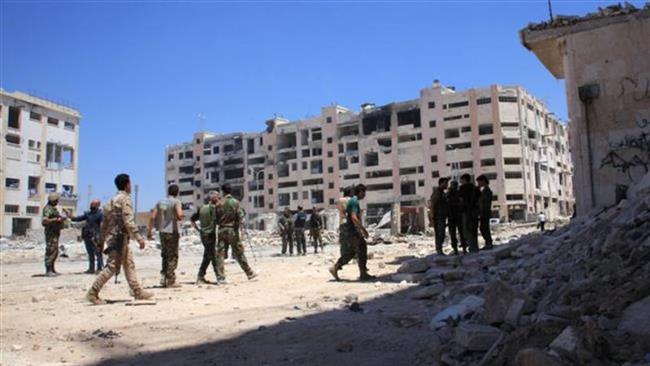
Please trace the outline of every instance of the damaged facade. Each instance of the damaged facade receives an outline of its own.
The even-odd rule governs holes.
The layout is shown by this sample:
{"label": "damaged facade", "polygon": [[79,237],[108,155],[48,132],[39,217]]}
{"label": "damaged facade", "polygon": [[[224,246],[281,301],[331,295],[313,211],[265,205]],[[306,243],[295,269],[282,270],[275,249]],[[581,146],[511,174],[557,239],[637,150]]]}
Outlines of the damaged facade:
{"label": "damaged facade", "polygon": [[7,92],[0,89],[0,117],[2,136],[0,143],[1,158],[0,177],[2,184],[0,188],[0,236],[24,235],[28,229],[41,229],[41,211],[47,202],[47,195],[52,192],[60,193],[59,206],[74,211],[77,205],[78,149],[79,124],[81,116],[77,110],[20,92]]}
{"label": "damaged facade", "polygon": [[530,25],[519,32],[523,45],[534,53],[544,65],[556,78],[565,80],[569,116],[571,120],[570,131],[575,174],[574,184],[583,188],[576,191],[577,215],[583,215],[594,209],[613,205],[625,197],[628,187],[639,181],[650,169],[650,41],[650,5],[638,10],[628,3],[604,8],[583,17],[571,16],[558,16],[553,21]]}
{"label": "damaged facade", "polygon": [[[418,99],[378,106],[364,103],[358,113],[340,106],[324,107],[319,116],[294,122],[279,118],[266,121],[267,129],[260,133],[240,133],[221,135],[202,132],[195,134],[192,142],[166,147],[166,184],[179,183],[184,210],[192,210],[204,201],[207,192],[228,181],[241,198],[250,220],[265,216],[273,221],[271,214],[288,208],[295,211],[297,207],[333,209],[343,187],[363,182],[368,188],[365,204],[367,223],[377,222],[389,211],[402,213],[397,221],[398,231],[422,230],[427,226],[425,205],[439,177],[450,176],[456,179],[463,173],[488,175],[494,193],[493,216],[505,220],[530,219],[543,209],[548,216],[570,215],[573,203],[572,184],[572,166],[569,153],[566,128],[543,104],[520,87],[492,86],[459,92],[435,82],[433,86],[422,90]],[[265,220],[264,226],[276,224]]]}

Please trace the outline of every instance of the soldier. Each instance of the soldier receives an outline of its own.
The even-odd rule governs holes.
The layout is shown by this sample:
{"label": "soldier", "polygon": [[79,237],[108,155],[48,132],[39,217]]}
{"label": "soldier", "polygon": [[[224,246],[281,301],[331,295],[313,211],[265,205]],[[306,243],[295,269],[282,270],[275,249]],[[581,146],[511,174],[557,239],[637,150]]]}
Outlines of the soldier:
{"label": "soldier", "polygon": [[226,279],[224,267],[225,246],[229,245],[235,258],[244,272],[245,272],[249,280],[255,278],[258,274],[251,269],[244,253],[244,247],[239,238],[239,230],[241,222],[240,207],[239,201],[231,195],[231,188],[230,184],[226,183],[221,187],[224,197],[216,204],[216,220],[218,227],[217,262],[217,279],[218,283],[224,283]]}
{"label": "soldier", "polygon": [[130,177],[126,174],[119,174],[115,179],[115,184],[119,192],[104,206],[104,222],[101,229],[101,240],[107,245],[104,253],[108,255],[107,264],[100,273],[86,295],[86,299],[96,305],[106,303],[99,298],[99,293],[106,282],[122,268],[132,293],[136,300],[146,300],[152,298],[153,294],[143,290],[137,280],[133,256],[128,245],[130,239],[135,239],[138,243],[141,250],[145,248],[145,240],[139,233],[135,223],[130,194],[131,190]]}
{"label": "soldier", "polygon": [[463,235],[461,223],[461,212],[460,197],[458,187],[458,182],[454,180],[449,183],[448,198],[449,207],[448,224],[448,228],[451,240],[451,244],[455,254],[458,255],[458,238],[460,238],[463,253],[467,253],[467,244]]}
{"label": "soldier", "polygon": [[[103,212],[100,207],[100,201],[96,199],[90,203],[90,209],[79,216],[71,217],[72,222],[86,221],[82,229],[82,236],[88,256],[89,264],[88,270],[84,273],[93,274],[102,270],[103,266],[103,258],[102,249],[99,244],[100,242],[100,229],[103,218]],[[73,216],[68,212],[67,212],[68,216]]]}
{"label": "soldier", "polygon": [[461,202],[461,216],[463,236],[467,243],[470,252],[478,252],[477,234],[478,212],[477,204],[478,198],[476,192],[476,188],[472,182],[469,174],[463,174],[460,178],[461,185],[459,191]]}
{"label": "soldier", "polygon": [[[152,211],[150,223],[154,224],[159,233],[161,246],[162,267],[161,272],[161,284],[163,287],[174,288],[181,287],[176,282],[175,272],[178,262],[179,238],[179,223],[184,217],[181,203],[177,198],[179,189],[177,185],[173,184],[168,187],[168,198],[158,202]],[[152,225],[149,225],[148,232],[148,238],[152,240]]]}
{"label": "soldier", "polygon": [[346,248],[348,240],[347,239],[348,235],[347,214],[346,212],[347,208],[347,204],[353,194],[353,187],[345,187],[343,190],[343,196],[338,200],[337,205],[337,209],[339,213],[339,233],[340,255],[343,256],[343,253],[347,251],[347,248]]}
{"label": "soldier", "polygon": [[306,255],[306,242],[305,237],[306,215],[303,211],[303,208],[300,206],[298,206],[298,211],[295,215],[294,220],[294,232],[297,250],[298,255],[303,254],[301,255]]}
{"label": "soldier", "polygon": [[310,237],[312,238],[312,245],[313,243],[315,253],[318,253],[318,247],[320,246],[322,252],[323,248],[323,244],[321,234],[323,227],[323,220],[319,213],[319,211],[315,206],[312,210],[312,213],[309,220]]}
{"label": "soldier", "polygon": [[483,249],[487,250],[493,248],[493,243],[490,231],[490,224],[492,201],[492,192],[489,186],[489,180],[485,175],[481,175],[475,179],[480,189],[480,195],[478,200],[479,226],[480,232],[485,242]]}
{"label": "soldier", "polygon": [[448,178],[440,178],[438,181],[438,187],[434,189],[431,198],[432,226],[434,226],[435,236],[435,241],[436,253],[440,255],[444,255],[443,249],[443,245],[445,238],[446,225],[448,214],[448,199],[446,193]]}
{"label": "soldier", "polygon": [[358,184],[354,190],[354,196],[348,200],[346,211],[347,223],[346,245],[342,245],[342,254],[330,271],[335,280],[339,281],[338,271],[353,258],[357,258],[360,274],[359,280],[363,281],[373,280],[377,277],[368,274],[367,263],[367,245],[366,240],[369,235],[366,229],[363,227],[360,215],[361,211],[359,203],[365,196],[366,188],[363,184]]}
{"label": "soldier", "polygon": [[[190,219],[192,225],[200,234],[201,240],[204,247],[203,259],[199,269],[196,284],[202,284],[208,283],[205,276],[208,266],[212,264],[216,276],[217,272],[216,239],[216,206],[219,201],[220,197],[219,193],[212,190],[209,194],[209,199],[208,203],[202,206]],[[200,228],[195,224],[198,219],[200,222]]]}
{"label": "soldier", "polygon": [[50,193],[48,196],[48,202],[42,212],[42,224],[44,228],[46,246],[45,257],[45,276],[50,277],[58,276],[58,274],[55,270],[55,262],[58,256],[59,250],[59,240],[60,234],[65,222],[65,218],[61,216],[57,208],[59,197],[57,193]]}
{"label": "soldier", "polygon": [[287,250],[287,243],[289,247],[289,254],[293,256],[293,223],[291,219],[291,213],[289,208],[285,208],[283,213],[278,220],[278,225],[279,229],[282,239],[282,255],[285,255]]}

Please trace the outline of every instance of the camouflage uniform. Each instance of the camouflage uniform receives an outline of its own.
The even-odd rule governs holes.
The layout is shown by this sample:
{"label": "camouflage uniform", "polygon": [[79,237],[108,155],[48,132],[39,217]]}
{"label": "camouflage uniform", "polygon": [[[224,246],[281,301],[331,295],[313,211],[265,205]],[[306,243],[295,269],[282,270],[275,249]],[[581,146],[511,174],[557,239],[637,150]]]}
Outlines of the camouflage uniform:
{"label": "camouflage uniform", "polygon": [[232,250],[233,255],[245,273],[250,278],[254,277],[254,273],[248,264],[244,251],[244,247],[240,240],[239,234],[239,230],[241,219],[239,201],[228,193],[216,206],[216,220],[218,227],[217,262],[217,277],[218,281],[225,281],[225,271],[224,267],[225,251],[226,245],[229,245]]}
{"label": "camouflage uniform", "polygon": [[[54,265],[59,253],[59,239],[61,231],[63,227],[63,222],[51,222],[47,224],[43,221],[46,245],[45,256],[45,260],[44,260],[46,272],[56,273]],[[61,217],[57,207],[48,203],[44,208],[42,212],[43,220],[48,219],[53,219]]]}
{"label": "camouflage uniform", "polygon": [[134,239],[139,240],[143,239],[139,233],[135,222],[130,195],[124,191],[120,191],[104,206],[104,220],[101,230],[101,242],[105,243],[106,247],[104,253],[108,255],[108,259],[106,265],[98,276],[88,292],[88,297],[92,297],[96,298],[104,285],[118,272],[120,268],[123,268],[127,282],[134,296],[139,299],[144,293],[136,277],[134,261],[132,253],[128,245],[130,239]]}
{"label": "camouflage uniform", "polygon": [[200,221],[200,234],[202,243],[204,247],[204,252],[202,262],[199,269],[198,278],[203,279],[206,273],[208,267],[211,263],[216,275],[217,273],[216,237],[216,223],[215,219],[216,213],[216,205],[209,203],[204,205],[191,217],[191,221],[194,222],[198,220]]}
{"label": "camouflage uniform", "polygon": [[288,217],[282,214],[278,221],[279,226],[282,226],[281,230],[282,242],[282,254],[286,254],[287,248],[287,243],[289,247],[289,253],[293,255],[293,223],[290,217]]}
{"label": "camouflage uniform", "polygon": [[322,251],[323,248],[323,244],[321,235],[321,231],[323,227],[322,217],[316,212],[313,212],[310,218],[309,223],[310,235],[315,252],[317,254],[318,250],[319,245]]}
{"label": "camouflage uniform", "polygon": [[301,254],[306,255],[306,241],[305,234],[306,214],[300,210],[295,216],[294,225],[294,232],[297,251],[297,254]]}

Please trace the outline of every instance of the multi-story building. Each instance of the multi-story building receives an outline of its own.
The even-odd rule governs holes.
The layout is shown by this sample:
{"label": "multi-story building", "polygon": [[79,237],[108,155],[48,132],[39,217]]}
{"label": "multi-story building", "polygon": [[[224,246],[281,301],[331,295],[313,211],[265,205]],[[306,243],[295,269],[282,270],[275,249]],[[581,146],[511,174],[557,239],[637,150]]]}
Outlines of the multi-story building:
{"label": "multi-story building", "polygon": [[0,189],[0,236],[24,235],[27,230],[41,228],[41,210],[46,203],[48,193],[57,192],[60,196],[60,206],[74,210],[77,204],[77,175],[79,123],[81,116],[77,110],[20,92],[8,92],[0,89],[0,121],[2,125],[0,147],[1,155],[0,178],[2,185]]}
{"label": "multi-story building", "polygon": [[166,182],[180,184],[184,208],[190,210],[203,201],[207,192],[226,182],[232,183],[251,219],[288,208],[333,208],[343,187],[363,182],[368,188],[365,204],[367,222],[378,221],[387,211],[402,213],[402,224],[422,228],[426,224],[425,205],[439,177],[484,174],[489,177],[494,194],[493,215],[504,220],[522,220],[531,218],[542,210],[550,217],[569,214],[573,206],[572,166],[568,149],[567,129],[543,104],[520,87],[493,86],[459,92],[436,81],[433,86],[422,90],[418,99],[378,106],[365,103],[357,113],[340,106],[324,107],[319,116],[294,122],[279,118],[270,119],[264,132],[226,134],[196,133],[192,142],[166,147]]}

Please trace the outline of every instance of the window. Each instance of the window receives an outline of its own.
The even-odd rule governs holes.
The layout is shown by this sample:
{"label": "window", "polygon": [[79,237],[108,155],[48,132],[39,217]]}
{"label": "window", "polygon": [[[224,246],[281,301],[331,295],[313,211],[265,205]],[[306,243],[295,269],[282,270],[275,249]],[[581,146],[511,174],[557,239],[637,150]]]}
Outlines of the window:
{"label": "window", "polygon": [[515,145],[519,144],[520,142],[518,138],[503,138],[503,140],[502,140],[504,145],[512,144]]}
{"label": "window", "polygon": [[322,154],[322,149],[320,148],[313,148],[312,151],[312,155],[315,156],[321,156]]}
{"label": "window", "polygon": [[305,191],[303,191],[302,198],[303,199],[305,200],[309,198],[309,192]]}
{"label": "window", "polygon": [[168,161],[174,160],[173,159],[174,155],[172,154],[168,154]]}
{"label": "window", "polygon": [[20,187],[20,181],[19,179],[11,178],[6,178],[5,182],[5,186],[6,188],[15,189],[19,189]]}
{"label": "window", "polygon": [[522,178],[522,172],[505,172],[505,178],[508,179],[518,179]]}
{"label": "window", "polygon": [[279,206],[288,206],[290,203],[291,198],[289,193],[280,193],[278,196]]}
{"label": "window", "polygon": [[38,206],[26,206],[26,213],[29,214],[38,214],[40,209]]}
{"label": "window", "polygon": [[64,196],[67,195],[73,195],[74,193],[74,187],[70,185],[63,185],[62,188],[62,192]]}
{"label": "window", "polygon": [[445,132],[445,138],[448,139],[452,138],[456,138],[460,137],[460,133],[458,129],[446,129]]}
{"label": "window", "polygon": [[328,151],[327,154],[328,157],[333,157],[333,152],[332,151]]}
{"label": "window", "polygon": [[75,128],[75,124],[71,122],[67,121],[64,121],[64,128],[68,130],[74,130]]}
{"label": "window", "polygon": [[[486,173],[484,174],[487,179],[492,181],[497,179],[497,174],[495,173]],[[494,195],[493,198],[495,197]]]}
{"label": "window", "polygon": [[462,107],[467,106],[468,106],[469,102],[467,101],[463,101],[459,102],[447,104],[449,109]]}
{"label": "window", "polygon": [[57,184],[53,183],[47,183],[46,181],[45,186],[45,192],[48,193],[52,193],[57,191]]}
{"label": "window", "polygon": [[461,119],[464,117],[461,115],[457,115],[455,116],[445,117],[444,116],[443,121],[449,121]]}
{"label": "window", "polygon": [[38,195],[39,185],[40,181],[40,177],[36,177],[30,176],[28,178],[28,194],[30,198],[35,196]]}
{"label": "window", "polygon": [[459,163],[459,168],[461,169],[465,169],[472,168],[473,166],[473,162],[471,161],[463,161]]}
{"label": "window", "polygon": [[[297,200],[298,198],[298,192],[292,192],[292,200]],[[303,194],[304,196],[304,193],[308,193],[307,192],[303,192]]]}
{"label": "window", "polygon": [[335,203],[335,200],[332,198],[329,199],[329,204],[332,205],[336,204]]}
{"label": "window", "polygon": [[477,105],[490,104],[491,102],[491,98],[489,97],[484,97],[476,100]]}
{"label": "window", "polygon": [[329,144],[333,142],[333,139],[330,137],[327,138],[327,143]]}
{"label": "window", "polygon": [[214,146],[212,149],[213,154],[219,154],[220,149],[219,146]]}
{"label": "window", "polygon": [[461,133],[471,132],[471,126],[463,126],[465,127],[461,127]]}
{"label": "window", "polygon": [[432,178],[439,178],[440,176],[439,171],[432,171]]}
{"label": "window", "polygon": [[30,114],[30,120],[37,121],[37,122],[41,122],[42,118],[41,114],[40,114],[36,112],[31,111]]}
{"label": "window", "polygon": [[332,167],[328,167],[328,173],[330,173],[330,174],[334,172],[334,168]]}
{"label": "window", "polygon": [[328,189],[334,189],[334,183],[330,182],[329,184],[328,182]]}
{"label": "window", "polygon": [[13,107],[9,106],[8,126],[9,128],[18,129],[20,129],[20,119],[21,109],[18,107]]}
{"label": "window", "polygon": [[437,138],[431,138],[430,141],[430,145],[436,145],[437,143]]}
{"label": "window", "polygon": [[482,124],[480,125],[479,126],[479,135],[484,135],[493,134],[493,125],[491,124]]}
{"label": "window", "polygon": [[19,206],[17,205],[12,205],[6,204],[5,207],[5,213],[18,213],[19,211]]}
{"label": "window", "polygon": [[302,163],[302,170],[304,170],[308,169],[308,162],[304,161]]}
{"label": "window", "polygon": [[273,179],[273,174],[268,174],[268,179],[271,180]]}
{"label": "window", "polygon": [[492,139],[489,139],[485,140],[480,140],[479,143],[480,146],[489,146],[494,145],[494,140]]}
{"label": "window", "polygon": [[466,149],[471,148],[471,142],[467,142],[463,143],[451,144],[446,146],[446,150],[449,151],[461,149]]}
{"label": "window", "polygon": [[50,125],[58,127],[59,121],[58,119],[50,117],[47,118],[47,123]]}
{"label": "window", "polygon": [[495,159],[482,159],[481,162],[481,166],[495,166],[496,164],[496,163]]}
{"label": "window", "polygon": [[501,125],[502,127],[507,128],[517,128],[519,127],[519,123],[517,122],[502,122]]}
{"label": "window", "polygon": [[434,101],[430,101],[429,103],[428,101],[428,108],[431,109],[435,108],[436,105]]}
{"label": "window", "polygon": [[509,201],[523,200],[524,198],[524,196],[520,194],[508,194],[510,195],[506,195],[506,199]]}
{"label": "window", "polygon": [[326,123],[332,123],[332,118],[330,117],[326,117]]}
{"label": "window", "polygon": [[518,165],[521,163],[521,159],[519,158],[504,158],[504,164],[509,165]]}
{"label": "window", "polygon": [[430,121],[429,122],[429,127],[431,128],[435,128],[436,126],[436,120],[432,120]]}
{"label": "window", "polygon": [[432,155],[430,159],[432,163],[438,162],[438,156],[436,155]]}
{"label": "window", "polygon": [[499,96],[499,99],[498,97],[499,102],[508,103],[517,103],[517,97],[515,96]]}
{"label": "window", "polygon": [[303,149],[302,152],[302,156],[303,158],[308,157],[310,157],[310,149]]}
{"label": "window", "polygon": [[7,134],[5,137],[7,143],[16,145],[20,145],[21,141],[21,140],[20,136],[11,134]]}

